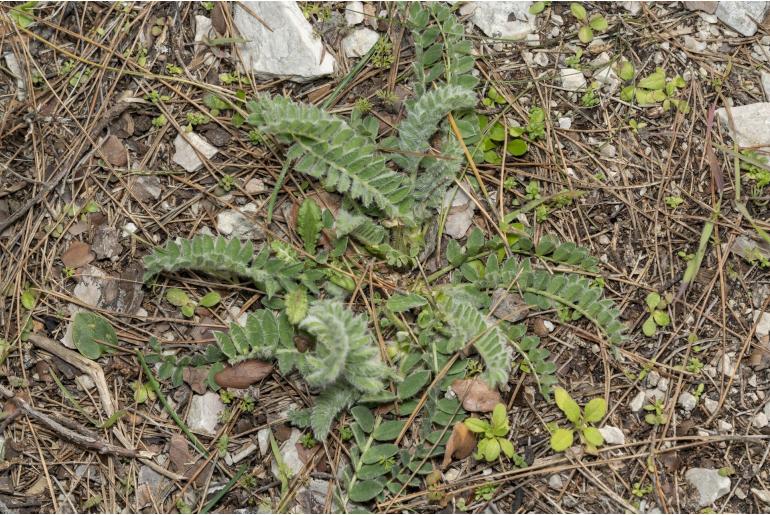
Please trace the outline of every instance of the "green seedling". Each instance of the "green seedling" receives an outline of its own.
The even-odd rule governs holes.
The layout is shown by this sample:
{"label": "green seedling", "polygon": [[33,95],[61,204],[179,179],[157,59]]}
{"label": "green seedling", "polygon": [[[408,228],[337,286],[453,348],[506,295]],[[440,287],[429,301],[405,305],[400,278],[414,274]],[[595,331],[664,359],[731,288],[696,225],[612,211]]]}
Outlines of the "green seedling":
{"label": "green seedling", "polygon": [[[675,97],[687,84],[679,74],[672,78],[667,78],[664,68],[658,67],[653,73],[641,79],[637,83],[625,86],[620,93],[621,100],[629,102],[635,99],[637,104],[643,107],[655,106],[661,103],[664,110],[668,111],[673,107],[685,114],[689,112],[689,104],[684,100]],[[633,67],[629,68],[625,63],[620,65],[623,73],[623,80],[631,81],[635,75]]]}
{"label": "green seedling", "polygon": [[664,199],[669,208],[674,209],[675,209],[679,206],[684,203],[684,199],[680,196],[668,196]]}
{"label": "green seedling", "polygon": [[374,46],[373,51],[370,58],[370,62],[377,68],[385,69],[391,66],[395,58],[391,41],[385,37],[381,37]]}
{"label": "green seedling", "polygon": [[569,5],[572,14],[581,24],[578,33],[579,40],[584,43],[590,43],[594,37],[594,31],[601,33],[607,32],[608,27],[608,23],[604,17],[598,13],[591,15],[589,19],[586,9],[580,3],[573,3]]}
{"label": "green seedling", "polygon": [[304,433],[299,440],[300,444],[307,449],[310,449],[314,447],[319,443],[314,439],[312,433]]}
{"label": "green seedling", "polygon": [[479,500],[488,501],[492,500],[497,489],[497,485],[489,484],[491,485],[486,485],[476,488],[474,492],[474,497]]}
{"label": "green seedling", "polygon": [[504,403],[498,403],[494,409],[490,421],[486,421],[475,417],[471,417],[465,420],[464,423],[468,429],[475,433],[482,435],[477,445],[477,450],[475,455],[476,459],[484,459],[489,462],[497,460],[501,452],[509,458],[513,458],[515,451],[512,443],[506,437],[510,429],[509,423]]}
{"label": "green seedling", "polygon": [[138,404],[142,404],[148,401],[148,400],[153,401],[156,399],[156,395],[154,391],[151,386],[147,383],[143,383],[139,381],[135,381],[132,383],[132,387],[134,394],[134,401]]}
{"label": "green seedling", "polygon": [[599,422],[605,415],[607,408],[606,402],[601,398],[595,398],[588,402],[582,410],[565,389],[556,387],[554,391],[555,400],[558,407],[572,424],[573,428],[568,429],[562,428],[555,428],[551,435],[550,444],[552,449],[557,452],[561,452],[572,446],[576,430],[578,434],[588,453],[596,453],[598,447],[604,444],[603,436],[591,423]]}
{"label": "green seedling", "polygon": [[549,1],[537,1],[532,4],[529,9],[529,13],[535,15],[540,14],[545,8],[552,3]]}
{"label": "green seedling", "polygon": [[180,312],[186,317],[191,318],[194,314],[195,308],[199,306],[208,308],[217,305],[221,299],[220,295],[216,292],[210,292],[204,296],[196,303],[192,301],[185,291],[178,288],[171,288],[166,293],[166,300],[171,304],[180,308]]}
{"label": "green seedling", "polygon": [[645,421],[649,424],[655,426],[661,425],[667,423],[667,418],[664,413],[665,405],[661,399],[655,399],[654,402],[643,406],[643,409],[648,412],[645,416]]}
{"label": "green seedling", "polygon": [[629,119],[629,127],[634,133],[638,133],[638,131],[644,128],[648,125],[646,122],[639,122],[635,119],[631,119],[630,121]]}
{"label": "green seedling", "polygon": [[597,91],[599,90],[601,86],[599,82],[593,81],[588,87],[585,92],[581,97],[581,105],[587,108],[594,107],[599,104],[600,101],[597,95]]}
{"label": "green seedling", "polygon": [[697,357],[693,357],[689,359],[689,360],[686,366],[686,370],[691,373],[695,374],[699,374],[705,366]]}
{"label": "green seedling", "polygon": [[153,118],[151,123],[153,127],[160,128],[166,125],[167,123],[167,119],[164,114],[160,114],[160,115],[154,118]]}
{"label": "green seedling", "polygon": [[224,457],[227,453],[229,444],[229,439],[228,435],[222,435],[218,440],[216,445],[218,454],[220,457]]}
{"label": "green seedling", "polygon": [[644,323],[642,327],[643,332],[646,336],[651,337],[655,335],[659,327],[666,327],[671,323],[670,318],[666,311],[669,300],[662,298],[657,292],[652,292],[646,296],[645,302],[650,315]]}

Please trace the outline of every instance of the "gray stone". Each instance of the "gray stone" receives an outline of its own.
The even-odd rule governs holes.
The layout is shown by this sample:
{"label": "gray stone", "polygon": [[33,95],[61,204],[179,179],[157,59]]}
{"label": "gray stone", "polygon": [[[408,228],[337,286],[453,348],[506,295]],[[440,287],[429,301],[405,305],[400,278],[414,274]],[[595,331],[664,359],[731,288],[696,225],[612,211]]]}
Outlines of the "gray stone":
{"label": "gray stone", "polygon": [[763,412],[769,420],[770,418],[770,402],[768,402],[764,407]]}
{"label": "gray stone", "polygon": [[770,102],[770,72],[762,70],[761,73],[761,83],[764,94],[768,102]]}
{"label": "gray stone", "polygon": [[570,129],[572,124],[572,119],[568,117],[562,117],[558,119],[559,127],[561,129]]}
{"label": "gray stone", "polygon": [[492,295],[491,304],[493,316],[499,319],[514,323],[526,318],[529,313],[529,307],[523,300],[520,295],[513,293],[501,288],[494,291]]}
{"label": "gray stone", "polygon": [[489,37],[517,40],[524,39],[536,30],[536,17],[528,12],[532,1],[502,1],[498,2],[471,2],[466,8],[466,12],[472,12],[472,22]]}
{"label": "gray stone", "polygon": [[[301,487],[298,491],[296,496],[303,513],[323,513],[329,491],[330,485],[328,481],[317,479],[311,479],[306,486]],[[333,501],[332,505],[333,511],[340,512],[341,510],[335,509],[335,504]]]}
{"label": "gray stone", "polygon": [[637,1],[623,1],[618,3],[622,7],[626,10],[632,15],[634,16],[638,15],[641,11],[641,2]]}
{"label": "gray stone", "polygon": [[17,87],[16,96],[17,100],[24,101],[27,97],[27,90],[23,72],[20,64],[14,53],[9,52],[4,55],[6,65],[11,74],[15,78]]}
{"label": "gray stone", "polygon": [[651,370],[647,376],[646,381],[648,386],[651,387],[656,387],[658,384],[661,378],[660,374],[656,371],[655,370]]}
{"label": "gray stone", "polygon": [[549,488],[559,491],[564,487],[564,483],[560,474],[554,474],[549,477],[548,482]]}
{"label": "gray stone", "polygon": [[187,423],[191,430],[197,432],[209,435],[214,435],[216,431],[216,427],[219,422],[220,415],[225,407],[217,393],[208,392],[203,395],[193,395],[187,417]]}
{"label": "gray stone", "polygon": [[716,500],[730,492],[731,482],[729,477],[724,477],[719,474],[718,470],[702,468],[694,468],[689,470],[685,474],[685,478],[692,486],[696,488],[699,494],[699,506],[702,508],[712,505]]}
{"label": "gray stone", "polygon": [[752,419],[752,424],[755,428],[760,429],[767,427],[769,422],[768,417],[764,412],[758,412]]}
{"label": "gray stone", "polygon": [[606,444],[613,445],[621,445],[625,444],[625,436],[623,432],[620,428],[614,426],[606,425],[599,430],[603,437]]}
{"label": "gray stone", "polygon": [[543,52],[538,52],[534,55],[533,59],[533,63],[541,67],[547,67],[549,63],[549,60],[547,55]]}
{"label": "gray stone", "polygon": [[229,453],[225,456],[225,460],[227,464],[231,466],[241,461],[250,455],[258,449],[258,446],[252,442],[246,444],[243,448],[234,454]]}
{"label": "gray stone", "polygon": [[449,209],[444,229],[444,233],[455,239],[462,239],[470,228],[475,211],[475,203],[467,196],[463,190],[458,188],[455,192],[449,191],[445,194],[444,203],[444,207]]}
{"label": "gray stone", "polygon": [[682,392],[679,396],[678,400],[678,404],[684,411],[689,412],[693,410],[696,407],[698,400],[696,397],[688,392]]}
{"label": "gray stone", "polygon": [[365,16],[363,11],[364,7],[362,1],[351,1],[346,3],[344,16],[348,26],[352,26],[357,25],[363,22]]}
{"label": "gray stone", "polygon": [[246,182],[244,186],[244,190],[247,194],[252,195],[263,193],[267,191],[267,187],[262,179],[255,178]]}
{"label": "gray stone", "polygon": [[689,35],[685,35],[683,41],[685,48],[693,52],[700,53],[705,51],[707,47],[707,43],[699,40]]}
{"label": "gray stone", "polygon": [[684,1],[683,3],[686,8],[691,11],[700,11],[705,12],[709,14],[713,14],[717,8],[718,1]]}
{"label": "gray stone", "polygon": [[594,72],[593,78],[600,83],[607,86],[609,91],[612,93],[619,89],[622,82],[610,65],[601,68]]}
{"label": "gray stone", "polygon": [[207,159],[211,159],[218,152],[217,148],[213,146],[203,137],[193,132],[189,132],[184,135],[178,134],[174,141],[175,152],[171,159],[177,164],[181,166],[188,172],[193,172],[199,169],[203,164],[197,153],[199,153]]}
{"label": "gray stone", "polygon": [[379,39],[379,34],[371,29],[363,27],[355,30],[343,39],[341,43],[343,51],[347,57],[355,58],[364,56],[377,42]]}
{"label": "gray stone", "polygon": [[640,391],[630,402],[629,407],[632,412],[637,412],[641,410],[645,402],[646,398],[646,394],[644,391]]}
{"label": "gray stone", "polygon": [[760,312],[759,310],[755,310],[753,314],[753,319],[756,324],[755,337],[760,338],[770,335],[770,313],[766,312]]}
{"label": "gray stone", "polygon": [[720,433],[724,434],[728,434],[732,432],[733,430],[733,425],[725,420],[721,419],[717,421],[717,428]]}
{"label": "gray stone", "polygon": [[257,434],[258,448],[259,446],[260,454],[263,456],[267,455],[269,448],[269,440],[271,432],[269,428],[263,428],[258,431]]}
{"label": "gray stone", "polygon": [[586,89],[586,79],[581,71],[570,68],[565,68],[560,70],[560,74],[562,87],[568,91],[582,91]]}
{"label": "gray stone", "polygon": [[286,78],[298,82],[304,82],[333,73],[336,64],[332,55],[326,52],[320,39],[313,33],[313,29],[302,13],[296,2],[290,1],[256,2],[251,1],[234,4],[233,21],[239,33],[248,42],[238,45],[243,65],[260,78]]}
{"label": "gray stone", "polygon": [[758,28],[757,23],[762,23],[767,12],[768,6],[768,2],[764,1],[719,1],[715,13],[719,20],[732,29],[747,37],[752,36],[757,32]]}
{"label": "gray stone", "polygon": [[[297,448],[297,444],[301,435],[300,431],[293,428],[290,436],[279,448],[284,463],[291,473],[291,474],[295,476],[301,472],[304,467],[304,464],[301,459]],[[271,465],[271,471],[274,477],[280,480],[280,474],[276,460],[273,458]]]}
{"label": "gray stone", "polygon": [[255,239],[264,239],[264,233],[260,226],[250,220],[248,216],[254,217],[257,211],[257,206],[253,203],[249,203],[240,208],[240,211],[230,210],[225,210],[217,215],[217,231],[221,234],[238,238]]}
{"label": "gray stone", "polygon": [[108,259],[120,255],[123,250],[122,246],[119,242],[119,235],[116,229],[106,225],[101,225],[96,229],[91,249],[96,255],[97,259]]}
{"label": "gray stone", "polygon": [[726,108],[721,108],[716,111],[720,123],[729,129],[732,138],[740,147],[770,147],[770,102],[763,102],[729,108],[734,124],[734,131],[730,126],[728,119]]}
{"label": "gray stone", "polygon": [[708,397],[704,397],[706,398],[703,398],[703,405],[706,410],[710,415],[715,413],[718,408],[719,404],[719,402]]}

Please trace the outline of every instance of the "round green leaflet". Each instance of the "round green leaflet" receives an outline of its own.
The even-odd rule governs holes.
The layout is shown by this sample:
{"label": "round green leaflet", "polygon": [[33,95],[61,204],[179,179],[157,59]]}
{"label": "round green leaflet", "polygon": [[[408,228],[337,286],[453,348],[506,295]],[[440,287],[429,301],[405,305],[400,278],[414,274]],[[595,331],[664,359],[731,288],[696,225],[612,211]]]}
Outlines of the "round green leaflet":
{"label": "round green leaflet", "polygon": [[81,312],[76,314],[73,320],[72,333],[72,340],[79,352],[86,357],[94,360],[99,358],[106,349],[104,343],[118,346],[118,339],[114,330],[108,321],[102,317],[93,313],[87,312]]}

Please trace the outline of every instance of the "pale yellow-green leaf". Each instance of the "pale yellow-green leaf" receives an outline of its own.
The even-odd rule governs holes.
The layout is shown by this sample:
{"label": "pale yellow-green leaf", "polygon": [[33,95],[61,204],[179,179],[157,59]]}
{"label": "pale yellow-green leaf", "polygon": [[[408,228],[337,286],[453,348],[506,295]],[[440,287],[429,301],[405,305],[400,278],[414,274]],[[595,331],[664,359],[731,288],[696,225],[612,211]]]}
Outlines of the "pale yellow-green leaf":
{"label": "pale yellow-green leaf", "polygon": [[573,442],[574,435],[572,430],[565,429],[559,428],[552,433],[550,441],[550,445],[553,450],[557,452],[561,452],[565,450],[571,446]]}
{"label": "pale yellow-green leaf", "polygon": [[607,408],[606,401],[602,398],[595,398],[588,402],[584,408],[584,412],[586,421],[591,422],[597,422],[601,420],[604,416],[606,412]]}
{"label": "pale yellow-green leaf", "polygon": [[595,447],[603,445],[604,441],[603,437],[600,431],[593,427],[585,427],[582,432],[584,439],[585,437],[586,442]]}
{"label": "pale yellow-green leaf", "polygon": [[557,405],[571,422],[576,423],[580,420],[580,409],[578,405],[571,397],[567,391],[557,386],[554,391],[555,400]]}

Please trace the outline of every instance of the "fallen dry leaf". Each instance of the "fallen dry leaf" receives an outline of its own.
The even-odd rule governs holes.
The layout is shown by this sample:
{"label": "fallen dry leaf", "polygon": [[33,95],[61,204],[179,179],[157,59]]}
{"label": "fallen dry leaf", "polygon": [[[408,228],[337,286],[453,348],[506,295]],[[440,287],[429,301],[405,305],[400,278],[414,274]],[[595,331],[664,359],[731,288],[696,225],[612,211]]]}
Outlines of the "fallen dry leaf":
{"label": "fallen dry leaf", "polygon": [[226,387],[240,389],[244,389],[268,376],[272,372],[273,368],[272,364],[267,363],[254,359],[250,359],[226,368],[215,375],[213,380],[221,387]]}
{"label": "fallen dry leaf", "polygon": [[102,145],[101,150],[108,162],[114,166],[125,166],[128,161],[128,157],[126,149],[122,142],[115,135],[110,135]]}
{"label": "fallen dry leaf", "polygon": [[441,467],[443,470],[453,461],[453,455],[455,459],[463,459],[467,457],[472,453],[476,446],[476,440],[473,434],[463,422],[459,422],[454,425],[453,430],[447,443],[444,456]]}
{"label": "fallen dry leaf", "polygon": [[452,384],[452,390],[456,393],[458,398],[462,403],[464,409],[473,412],[492,412],[494,408],[497,404],[503,401],[498,391],[489,387],[482,379],[475,378],[473,379],[461,379],[455,380]]}
{"label": "fallen dry leaf", "polygon": [[74,268],[78,268],[87,264],[94,260],[96,256],[91,250],[90,245],[79,241],[74,241],[64,253],[62,254],[61,259],[66,267]]}
{"label": "fallen dry leaf", "polygon": [[188,384],[195,393],[199,395],[202,395],[206,393],[207,387],[206,383],[208,376],[208,368],[185,367],[183,370],[183,381]]}
{"label": "fallen dry leaf", "polygon": [[189,448],[187,439],[181,434],[173,434],[170,440],[169,449],[169,457],[172,470],[182,473],[187,470],[194,460],[190,451]]}

